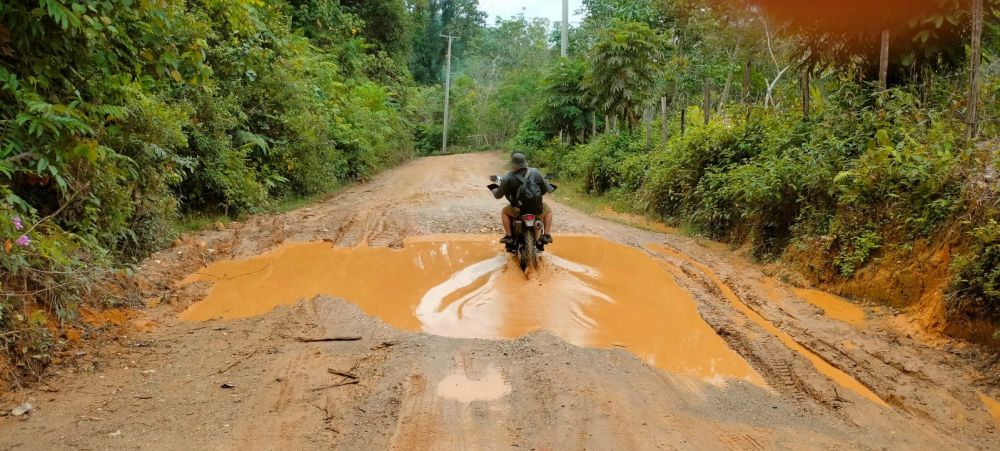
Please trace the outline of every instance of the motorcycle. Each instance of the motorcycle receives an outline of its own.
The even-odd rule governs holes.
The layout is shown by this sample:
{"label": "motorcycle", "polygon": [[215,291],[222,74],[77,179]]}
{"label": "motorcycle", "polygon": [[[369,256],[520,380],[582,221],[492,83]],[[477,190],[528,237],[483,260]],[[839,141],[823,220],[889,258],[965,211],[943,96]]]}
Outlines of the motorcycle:
{"label": "motorcycle", "polygon": [[[544,222],[533,214],[524,214],[519,217],[512,219],[511,232],[514,242],[506,245],[506,251],[515,256],[522,271],[537,270],[539,263],[539,254],[544,252],[546,242],[543,238],[546,232]],[[487,187],[492,190],[498,187],[502,182],[502,177],[493,175],[490,180],[495,182]]]}

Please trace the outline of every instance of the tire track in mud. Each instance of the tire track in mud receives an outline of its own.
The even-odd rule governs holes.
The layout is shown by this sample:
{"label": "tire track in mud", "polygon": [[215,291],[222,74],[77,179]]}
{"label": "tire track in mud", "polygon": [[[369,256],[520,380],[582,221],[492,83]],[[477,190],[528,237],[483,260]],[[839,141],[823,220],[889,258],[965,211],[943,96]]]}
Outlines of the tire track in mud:
{"label": "tire track in mud", "polygon": [[[887,403],[867,386],[839,368],[832,362],[809,349],[790,335],[777,327],[741,300],[737,294],[717,275],[709,267],[678,251],[663,244],[646,246],[652,253],[679,259],[692,265],[700,271],[716,288],[722,296],[730,302],[731,306],[790,348],[808,360],[818,371],[838,384],[883,407],[889,407]],[[777,361],[769,361],[775,368],[775,372],[786,386],[788,381],[784,374],[793,374],[790,368]],[[799,382],[802,378],[793,378],[796,387],[800,389]]]}
{"label": "tire track in mud", "polygon": [[726,309],[712,301],[705,302],[705,298],[718,299],[723,297],[717,286],[706,279],[704,273],[680,262],[680,264],[666,264],[665,269],[673,273],[678,280],[698,284],[698,287],[686,283],[686,288],[698,299],[703,318],[712,325],[718,335],[724,339],[735,351],[763,375],[772,388],[794,400],[799,407],[809,409],[812,405],[810,400],[826,404],[824,399],[813,399],[793,370],[793,365],[804,364],[791,349],[774,340],[763,338],[767,335],[766,331],[753,329],[748,323],[749,319],[745,317],[735,317]]}
{"label": "tire track in mud", "polygon": [[[791,397],[807,411],[827,410],[849,423],[865,425],[864,418],[885,420],[873,424],[893,424],[896,428],[916,418],[928,421],[923,427],[906,427],[914,440],[925,443],[940,442],[942,435],[994,434],[998,428],[971,419],[982,417],[969,389],[954,391],[958,386],[941,382],[962,381],[965,375],[924,374],[919,368],[934,368],[947,374],[952,371],[946,366],[922,365],[916,361],[906,364],[895,361],[907,354],[920,354],[925,352],[920,344],[911,341],[908,346],[887,348],[886,344],[894,342],[899,346],[901,338],[881,328],[873,329],[871,325],[861,329],[832,321],[819,314],[826,324],[838,325],[852,340],[862,344],[843,349],[822,338],[829,330],[819,328],[818,335],[807,329],[802,320],[786,310],[787,305],[768,304],[768,298],[759,298],[752,287],[740,286],[741,296],[730,286],[734,281],[724,280],[711,269],[676,249],[667,247],[667,258],[677,263],[677,271],[709,291],[711,300],[733,296],[763,320],[767,321],[753,306],[767,305],[788,318],[771,326],[795,340],[801,347],[879,395],[892,409],[878,408],[871,403],[849,400],[844,387],[819,374],[815,366],[781,343],[768,331],[769,339],[762,339],[750,331],[745,324],[731,324],[734,319],[711,301],[701,303],[705,319],[718,328],[719,334],[771,381],[775,382],[779,391]],[[979,442],[973,449],[990,449],[986,442]],[[751,280],[753,276],[741,275],[740,280]],[[798,301],[808,309],[813,307],[805,301]],[[968,447],[953,442],[947,446]],[[964,420],[956,425],[955,418]]]}

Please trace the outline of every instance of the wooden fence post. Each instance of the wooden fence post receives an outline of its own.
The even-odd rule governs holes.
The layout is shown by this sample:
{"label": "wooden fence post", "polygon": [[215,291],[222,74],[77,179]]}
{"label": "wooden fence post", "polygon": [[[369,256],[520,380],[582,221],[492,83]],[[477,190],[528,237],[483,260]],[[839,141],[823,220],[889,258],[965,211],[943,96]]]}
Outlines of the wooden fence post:
{"label": "wooden fence post", "polygon": [[750,106],[751,75],[751,67],[752,62],[748,60],[746,63],[744,70],[743,89],[743,102]]}
{"label": "wooden fence post", "polygon": [[660,100],[661,105],[661,139],[664,144],[668,141],[669,137],[669,118],[667,112],[667,96],[662,96]]}
{"label": "wooden fence post", "polygon": [[729,95],[732,79],[732,70],[727,71],[727,75],[723,90],[719,101],[718,110],[718,114],[725,117],[725,106],[729,99]]}
{"label": "wooden fence post", "polygon": [[645,146],[647,150],[652,148],[652,135],[653,131],[652,122],[654,114],[654,110],[651,106],[647,106],[643,112],[643,117],[645,132]]}
{"label": "wooden fence post", "polygon": [[680,121],[680,133],[682,137],[685,133],[686,129],[686,112],[687,108],[682,105]]}
{"label": "wooden fence post", "polygon": [[803,116],[803,120],[809,120],[810,114],[810,71],[807,69],[803,71],[801,83],[802,87],[802,100]]}
{"label": "wooden fence post", "polygon": [[705,78],[703,88],[703,101],[704,123],[705,126],[709,125],[711,116],[711,105],[712,107],[711,98],[711,81],[709,78]]}
{"label": "wooden fence post", "polygon": [[882,30],[879,73],[880,88],[881,92],[885,92],[887,89],[887,77],[889,57],[890,33],[888,29]]}

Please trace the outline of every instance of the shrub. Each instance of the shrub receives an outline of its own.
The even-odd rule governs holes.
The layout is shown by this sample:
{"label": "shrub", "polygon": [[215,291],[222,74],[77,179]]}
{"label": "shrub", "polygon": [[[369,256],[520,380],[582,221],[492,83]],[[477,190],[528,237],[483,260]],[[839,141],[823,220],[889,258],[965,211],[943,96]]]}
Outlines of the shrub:
{"label": "shrub", "polygon": [[[20,363],[44,363],[59,327],[47,328],[46,318],[71,319],[78,303],[103,301],[93,290],[103,283],[98,281],[170,241],[176,212],[219,211],[234,215],[261,210],[275,197],[307,195],[372,176],[378,170],[413,155],[412,134],[407,121],[410,90],[404,62],[375,53],[357,32],[358,20],[335,1],[325,0],[295,7],[285,2],[246,2],[234,0],[174,2],[91,1],[86,8],[54,2],[15,0],[0,4],[0,241],[2,254],[0,284],[8,296],[0,299],[0,347]],[[12,224],[15,216],[28,226],[21,231]],[[31,243],[17,244],[21,233]]]}

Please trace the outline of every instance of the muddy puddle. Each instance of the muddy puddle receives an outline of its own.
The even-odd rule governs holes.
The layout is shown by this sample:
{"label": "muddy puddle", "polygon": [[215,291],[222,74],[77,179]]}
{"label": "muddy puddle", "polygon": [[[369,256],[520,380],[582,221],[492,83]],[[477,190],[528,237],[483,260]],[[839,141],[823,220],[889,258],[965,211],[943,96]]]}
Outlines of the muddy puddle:
{"label": "muddy puddle", "polygon": [[679,233],[679,229],[667,225],[661,222],[651,220],[643,216],[630,213],[626,213],[620,212],[609,207],[605,206],[597,211],[595,215],[600,218],[619,223],[636,226],[636,227],[655,232],[670,234],[675,234]]}
{"label": "muddy puddle", "polygon": [[985,408],[991,415],[993,417],[997,424],[1000,424],[1000,402],[983,393],[979,393],[980,400]]}
{"label": "muddy puddle", "polygon": [[464,370],[457,370],[447,376],[438,383],[436,390],[438,396],[468,404],[474,401],[491,401],[499,399],[510,393],[511,387],[502,374],[496,367],[490,365],[480,377],[472,377]]}
{"label": "muddy puddle", "polygon": [[795,295],[805,300],[811,304],[821,309],[827,317],[850,324],[857,327],[861,327],[865,325],[866,319],[865,312],[861,307],[835,295],[823,291],[811,289],[793,289]]}
{"label": "muddy puddle", "polygon": [[180,314],[185,319],[237,318],[263,314],[277,306],[322,294],[349,300],[366,312],[396,327],[450,337],[499,339],[514,338],[536,330],[547,330],[573,344],[587,347],[627,349],[657,368],[714,383],[738,378],[765,387],[762,377],[736,354],[699,315],[692,295],[681,288],[659,262],[641,250],[616,244],[595,236],[557,236],[557,242],[548,248],[539,273],[527,280],[491,236],[439,236],[408,240],[402,249],[358,247],[341,249],[326,243],[288,244],[268,253],[242,260],[216,262],[181,282],[214,281],[205,299]]}

